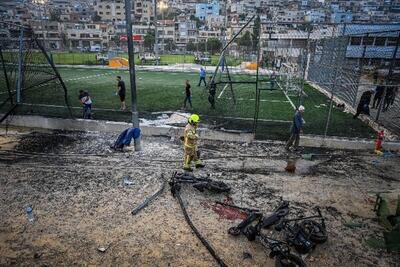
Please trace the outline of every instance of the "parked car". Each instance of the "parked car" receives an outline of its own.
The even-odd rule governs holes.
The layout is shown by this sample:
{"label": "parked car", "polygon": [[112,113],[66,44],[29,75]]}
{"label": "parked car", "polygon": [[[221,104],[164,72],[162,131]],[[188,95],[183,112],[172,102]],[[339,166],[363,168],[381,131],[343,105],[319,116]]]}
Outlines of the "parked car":
{"label": "parked car", "polygon": [[94,45],[90,47],[90,52],[100,52],[101,50],[101,46],[99,45]]}
{"label": "parked car", "polygon": [[206,63],[211,63],[211,57],[209,53],[196,53],[195,56],[195,63],[198,64],[202,64],[202,65]]}
{"label": "parked car", "polygon": [[145,64],[147,62],[155,62],[159,63],[160,62],[160,58],[159,56],[157,57],[152,53],[145,53],[141,55],[140,54],[140,59],[142,64]]}
{"label": "parked car", "polygon": [[102,54],[101,55],[100,53],[96,55],[96,60],[100,62],[100,63],[104,65],[107,64],[108,64],[109,60],[108,55]]}
{"label": "parked car", "polygon": [[77,46],[76,48],[81,52],[86,52],[90,51],[90,48],[89,47]]}

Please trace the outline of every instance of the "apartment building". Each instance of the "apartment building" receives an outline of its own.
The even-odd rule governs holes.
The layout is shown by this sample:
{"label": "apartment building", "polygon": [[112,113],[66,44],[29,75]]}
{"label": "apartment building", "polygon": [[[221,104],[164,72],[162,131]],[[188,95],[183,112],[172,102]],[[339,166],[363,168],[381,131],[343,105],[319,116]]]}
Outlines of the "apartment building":
{"label": "apartment building", "polygon": [[277,13],[277,21],[280,22],[300,22],[304,21],[305,16],[305,12],[300,10],[300,11],[293,10],[295,11],[289,10],[282,10]]}
{"label": "apartment building", "polygon": [[175,43],[179,51],[185,51],[186,47],[189,42],[196,43],[198,42],[198,31],[195,22],[189,20],[184,16],[180,16],[175,24]]}
{"label": "apartment building", "polygon": [[103,26],[101,24],[87,23],[89,24],[81,23],[64,23],[64,30],[68,40],[67,45],[70,50],[76,49],[83,48],[89,49],[91,46],[98,45],[102,47],[107,47],[109,39],[104,39],[102,35],[106,35],[108,28]]}
{"label": "apartment building", "polygon": [[326,16],[325,11],[321,10],[309,10],[305,12],[305,15],[304,20],[307,22],[317,23],[321,23],[325,22]]}
{"label": "apartment building", "polygon": [[[98,16],[100,16],[101,20],[106,21],[124,21],[125,19],[125,9],[124,0],[96,0],[94,3],[93,7]],[[133,6],[132,9],[134,8]]]}
{"label": "apartment building", "polygon": [[46,21],[44,22],[40,20],[33,20],[29,22],[32,28],[34,33],[38,40],[42,42],[46,48],[51,48],[49,49],[56,50],[63,49],[65,44],[63,43],[62,34],[63,30],[63,26],[61,23],[54,21]]}
{"label": "apartment building", "polygon": [[207,17],[212,16],[218,16],[220,13],[220,6],[219,1],[212,1],[214,2],[206,3],[202,3],[196,4],[196,11],[195,16],[201,20],[205,20]]}
{"label": "apartment building", "polygon": [[[125,5],[124,0],[95,0],[94,5],[94,9],[98,16],[100,16],[102,21],[112,21],[116,22],[125,20]],[[153,4],[153,0],[138,0],[133,2],[131,13],[132,18],[134,23],[149,23],[153,20],[154,8]]]}
{"label": "apartment building", "polygon": [[221,33],[221,31],[219,30],[199,30],[198,38],[198,42],[205,42],[209,39],[211,38],[215,38],[220,39]]}
{"label": "apartment building", "polygon": [[[345,35],[352,35],[349,39],[346,51],[346,57],[355,60],[364,60],[366,64],[370,64],[377,65],[386,63],[387,65],[391,61],[395,50],[399,32],[400,30],[400,26],[395,24],[363,25],[354,24],[346,26]],[[398,49],[395,57],[397,60],[397,66],[399,66],[400,60],[400,49]],[[381,31],[384,33],[379,33]]]}

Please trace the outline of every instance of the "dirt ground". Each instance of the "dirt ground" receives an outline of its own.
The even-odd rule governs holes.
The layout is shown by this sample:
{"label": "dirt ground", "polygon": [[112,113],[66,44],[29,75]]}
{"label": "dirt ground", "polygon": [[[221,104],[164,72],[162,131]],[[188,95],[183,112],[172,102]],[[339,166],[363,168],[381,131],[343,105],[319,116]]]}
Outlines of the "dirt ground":
{"label": "dirt ground", "polygon": [[[115,153],[108,148],[118,135],[96,133],[35,131],[23,129],[0,129],[0,266],[218,266],[187,225],[177,200],[172,197],[168,186],[161,196],[134,217],[130,211],[159,188],[162,183],[161,174],[167,180],[174,170],[179,170],[181,166],[182,152],[180,141],[164,137],[142,138],[143,151]],[[274,266],[274,261],[268,258],[268,252],[259,243],[247,241],[246,237],[233,237],[227,234],[228,228],[241,222],[222,217],[212,209],[216,201],[232,201],[235,205],[260,209],[267,214],[272,211],[282,199],[290,201],[290,217],[315,214],[314,207],[319,206],[326,219],[329,241],[319,246],[311,253],[303,257],[308,266],[399,266],[400,255],[369,247],[364,240],[373,237],[382,237],[382,228],[378,223],[372,210],[376,192],[383,192],[393,206],[400,191],[400,157],[380,158],[366,152],[354,152],[308,149],[301,152],[323,154],[315,160],[298,159],[296,173],[290,174],[284,170],[288,159],[299,158],[300,154],[288,154],[280,144],[248,144],[202,141],[201,146],[202,157],[207,166],[201,171],[195,170],[195,176],[206,176],[226,182],[232,189],[229,195],[200,192],[188,186],[183,187],[182,196],[192,221],[228,266]],[[31,204],[36,221],[29,224],[25,210]],[[134,185],[126,186],[122,180],[129,175]],[[347,223],[358,225],[348,228]],[[271,237],[278,234],[270,231]]]}

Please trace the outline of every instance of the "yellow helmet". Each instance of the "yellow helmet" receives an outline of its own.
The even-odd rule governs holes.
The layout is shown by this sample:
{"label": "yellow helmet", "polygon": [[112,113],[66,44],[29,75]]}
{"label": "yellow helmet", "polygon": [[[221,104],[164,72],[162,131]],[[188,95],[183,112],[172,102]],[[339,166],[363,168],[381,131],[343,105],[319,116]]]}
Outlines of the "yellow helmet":
{"label": "yellow helmet", "polygon": [[195,123],[199,123],[200,119],[200,118],[197,114],[193,114],[189,117],[188,122],[192,124]]}

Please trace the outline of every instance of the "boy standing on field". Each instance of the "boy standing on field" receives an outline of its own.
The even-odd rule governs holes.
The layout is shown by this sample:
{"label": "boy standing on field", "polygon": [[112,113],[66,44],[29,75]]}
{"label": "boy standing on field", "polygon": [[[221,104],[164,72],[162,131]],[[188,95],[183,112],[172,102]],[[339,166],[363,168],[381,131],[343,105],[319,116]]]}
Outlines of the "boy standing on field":
{"label": "boy standing on field", "polygon": [[126,91],[125,84],[121,77],[122,76],[117,76],[117,82],[118,80],[117,89],[117,95],[119,96],[121,104],[120,109],[121,110],[125,110],[126,108],[125,101]]}

